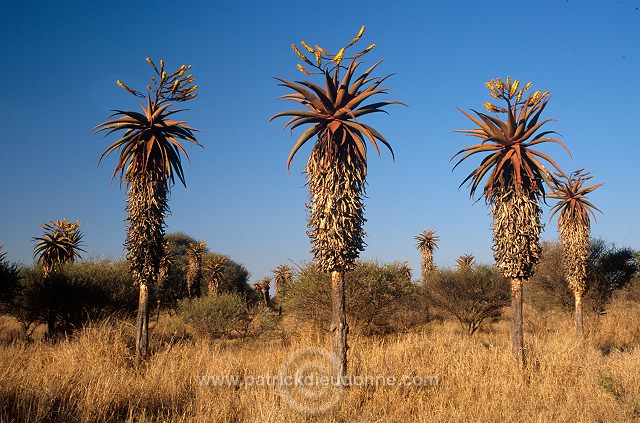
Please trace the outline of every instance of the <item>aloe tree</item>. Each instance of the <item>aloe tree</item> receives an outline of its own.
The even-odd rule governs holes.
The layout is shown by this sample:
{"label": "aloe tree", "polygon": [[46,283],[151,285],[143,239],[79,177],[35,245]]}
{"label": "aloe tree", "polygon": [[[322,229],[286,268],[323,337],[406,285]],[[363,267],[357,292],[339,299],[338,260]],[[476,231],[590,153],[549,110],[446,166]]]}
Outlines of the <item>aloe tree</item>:
{"label": "aloe tree", "polygon": [[204,265],[204,271],[205,271],[208,288],[208,296],[216,296],[226,268],[228,261],[226,257],[222,256],[215,256],[206,259]]}
{"label": "aloe tree", "polygon": [[[43,236],[32,238],[36,242],[33,254],[41,268],[44,276],[45,283],[50,283],[51,276],[60,270],[61,266],[67,263],[71,263],[81,257],[80,252],[83,251],[82,244],[83,234],[79,229],[80,225],[79,221],[73,223],[65,219],[61,220],[51,221],[40,226],[44,231]],[[47,312],[47,332],[48,336],[54,336],[56,329],[56,319],[50,306]]]}
{"label": "aloe tree", "polygon": [[263,277],[259,282],[254,283],[253,287],[256,293],[260,299],[260,301],[263,305],[269,307],[271,304],[270,291],[271,277]]}
{"label": "aloe tree", "polygon": [[159,264],[156,292],[156,325],[159,320],[160,313],[161,299],[161,295],[159,294],[163,289],[166,282],[168,278],[170,270],[173,268],[175,256],[171,249],[170,245],[166,240],[163,244],[163,248],[162,255],[160,259]]}
{"label": "aloe tree", "polygon": [[286,294],[287,288],[290,284],[293,278],[293,271],[290,266],[286,265],[278,265],[272,272],[278,298],[283,298]]}
{"label": "aloe tree", "polygon": [[186,186],[182,164],[182,154],[189,157],[181,141],[185,141],[200,145],[195,136],[196,129],[187,126],[185,121],[174,120],[174,115],[182,111],[174,108],[174,104],[189,101],[197,96],[193,76],[188,73],[191,67],[183,65],[174,72],[166,72],[164,60],[157,67],[151,59],[146,58],[154,73],[145,95],[117,80],[119,86],[144,102],[138,102],[143,112],[115,110],[110,119],[94,128],[95,132],[106,131],[105,137],[117,131],[120,137],[105,149],[99,161],[115,152],[120,153],[111,179],[119,174],[121,183],[125,181],[127,188],[127,238],[125,244],[127,248],[131,272],[139,288],[139,303],[136,327],[136,358],[146,357],[148,346],[149,296],[157,281],[162,256],[165,226],[165,217],[169,212],[168,197],[176,178]]}
{"label": "aloe tree", "polygon": [[358,68],[364,63],[358,59],[371,51],[375,44],[351,56],[347,56],[347,50],[360,40],[365,29],[363,25],[357,36],[334,55],[317,45],[312,47],[301,41],[304,53],[292,44],[293,50],[304,64],[297,64],[298,69],[306,75],[319,77],[321,85],[307,81],[289,81],[277,78],[281,85],[294,92],[280,97],[301,104],[305,109],[284,111],[271,117],[291,117],[285,126],[291,130],[304,125],[309,126],[300,136],[291,150],[287,162],[289,167],[294,156],[307,141],[316,139],[305,169],[310,200],[308,204],[308,234],[313,245],[312,252],[318,267],[332,275],[332,314],[333,350],[338,361],[338,377],[347,376],[347,343],[348,329],[345,306],[345,272],[353,268],[356,259],[365,248],[363,225],[365,221],[363,200],[365,195],[367,168],[367,140],[380,152],[378,142],[384,145],[393,153],[390,144],[377,130],[362,121],[362,117],[371,114],[384,112],[383,106],[402,103],[395,101],[364,102],[374,96],[386,93],[388,89],[379,87],[388,77],[370,76],[381,60],[358,75]]}
{"label": "aloe tree", "polygon": [[456,259],[456,265],[457,265],[459,269],[468,269],[470,268],[474,265],[475,261],[475,256],[472,254],[467,253],[460,256]]}
{"label": "aloe tree", "polygon": [[603,184],[585,186],[586,182],[593,178],[590,173],[580,169],[572,173],[554,187],[549,197],[559,200],[552,208],[551,218],[559,211],[558,226],[563,249],[563,262],[565,274],[569,285],[574,294],[575,304],[575,324],[577,337],[583,337],[583,298],[587,275],[587,269],[590,253],[590,215],[595,218],[595,210],[601,211],[588,200],[588,195]]}
{"label": "aloe tree", "polygon": [[493,221],[493,249],[497,267],[505,277],[511,280],[512,320],[512,351],[524,361],[524,344],[522,310],[522,296],[523,282],[532,276],[535,264],[539,261],[541,253],[539,236],[542,229],[540,200],[545,197],[545,186],[553,186],[556,177],[542,164],[546,161],[562,175],[562,171],[553,159],[535,148],[545,143],[556,143],[568,150],[563,142],[551,137],[554,131],[541,131],[542,127],[552,119],[540,120],[550,98],[549,93],[537,91],[527,95],[531,82],[520,88],[520,82],[507,77],[505,82],[499,78],[486,83],[490,96],[499,101],[501,105],[485,102],[484,106],[493,116],[473,110],[475,116],[460,109],[477,127],[473,129],[456,131],[481,139],[481,143],[460,150],[454,157],[461,156],[454,168],[468,158],[477,154],[486,154],[479,166],[466,177],[460,186],[469,182],[471,198],[475,195],[477,189],[485,179],[483,195],[491,210]]}
{"label": "aloe tree", "polygon": [[195,243],[193,242],[188,245],[186,252],[187,262],[186,278],[187,290],[189,298],[195,297],[199,297],[201,292],[200,280],[202,275],[203,260],[203,256],[206,251],[206,242]]}
{"label": "aloe tree", "polygon": [[426,284],[435,267],[433,261],[433,255],[434,251],[437,247],[439,237],[434,230],[422,230],[419,235],[415,236],[416,243],[416,247],[421,254],[422,262],[422,275],[423,283]]}
{"label": "aloe tree", "polygon": [[84,251],[81,247],[83,236],[82,232],[78,228],[81,226],[79,221],[73,223],[66,219],[51,221],[40,226],[44,231],[43,236],[33,238],[36,243],[34,249],[33,255],[41,266],[45,276],[58,271],[60,267],[66,263],[70,263],[81,257],[80,252]]}

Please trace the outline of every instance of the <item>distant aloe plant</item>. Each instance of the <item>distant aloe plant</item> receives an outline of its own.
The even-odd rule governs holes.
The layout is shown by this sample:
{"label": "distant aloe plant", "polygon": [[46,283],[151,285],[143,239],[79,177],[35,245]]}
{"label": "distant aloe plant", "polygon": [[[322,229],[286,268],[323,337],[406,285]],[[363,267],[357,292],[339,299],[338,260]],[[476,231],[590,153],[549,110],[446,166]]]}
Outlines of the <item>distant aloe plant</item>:
{"label": "distant aloe plant", "polygon": [[204,269],[206,277],[208,288],[208,296],[216,296],[226,268],[228,261],[227,257],[221,256],[217,256],[206,259],[204,263]]}
{"label": "distant aloe plant", "polygon": [[[81,257],[83,233],[79,230],[80,225],[79,221],[72,223],[66,219],[61,220],[51,221],[41,226],[44,231],[43,236],[33,238],[36,243],[34,249],[33,255],[41,266],[45,281],[45,283],[50,283],[50,279],[53,274],[59,271],[61,266],[67,263],[71,263]],[[47,311],[47,335],[50,337],[56,335],[56,318],[50,306]]]}
{"label": "distant aloe plant", "polygon": [[433,261],[433,254],[439,240],[439,237],[435,230],[422,230],[420,234],[414,237],[416,241],[416,247],[421,254],[422,260],[422,275],[423,283],[426,284],[435,267]]}
{"label": "distant aloe plant", "polygon": [[[602,185],[585,186],[586,182],[593,178],[584,168],[574,172],[567,178],[556,185],[549,197],[559,200],[552,208],[551,217],[559,212],[558,225],[563,248],[563,262],[566,278],[574,294],[575,304],[575,324],[577,336],[583,337],[583,299],[585,288],[590,251],[590,215],[595,218],[594,210],[600,210],[588,200],[587,195]],[[560,179],[563,175],[558,175]]]}
{"label": "distant aloe plant", "polygon": [[62,264],[72,262],[81,257],[80,252],[84,251],[81,247],[83,235],[79,228],[80,222],[72,223],[66,219],[61,220],[51,221],[41,226],[44,231],[43,236],[33,238],[36,243],[33,254],[41,266],[45,276],[57,271]]}
{"label": "distant aloe plant", "polygon": [[188,297],[199,297],[201,292],[201,288],[200,284],[201,280],[203,263],[203,254],[207,251],[206,242],[201,242],[197,243],[190,243],[186,249],[187,263],[186,278]]}
{"label": "distant aloe plant", "polygon": [[457,265],[459,269],[466,269],[470,268],[474,265],[475,261],[475,256],[472,254],[463,254],[456,259],[456,265]]}

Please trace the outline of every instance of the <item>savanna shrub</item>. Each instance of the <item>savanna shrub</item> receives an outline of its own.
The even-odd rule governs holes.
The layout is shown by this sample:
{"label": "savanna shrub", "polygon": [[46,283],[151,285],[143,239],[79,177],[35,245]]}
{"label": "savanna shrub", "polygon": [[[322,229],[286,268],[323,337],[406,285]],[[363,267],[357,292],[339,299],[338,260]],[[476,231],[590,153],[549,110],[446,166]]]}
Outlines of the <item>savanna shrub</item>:
{"label": "savanna shrub", "polygon": [[[606,308],[614,293],[628,285],[633,279],[638,269],[636,252],[629,248],[617,246],[599,239],[593,239],[591,242],[586,284],[585,305],[590,309],[597,312],[603,312]],[[542,309],[557,307],[566,311],[574,310],[574,298],[564,276],[562,260],[562,245],[558,242],[544,242],[542,257],[529,284],[525,285],[527,296],[537,308]]]}
{"label": "savanna shrub", "polygon": [[19,282],[15,294],[6,307],[6,311],[17,319],[27,333],[40,324],[50,324],[53,331],[48,335],[68,334],[92,321],[96,321],[115,314],[122,316],[133,316],[137,307],[137,290],[130,276],[125,262],[98,261],[100,262],[82,262],[66,265],[59,271],[45,278],[39,268],[27,267],[21,269]]}
{"label": "savanna shrub", "polygon": [[[427,319],[427,311],[419,293],[419,287],[411,282],[402,263],[381,264],[369,261],[359,261],[353,270],[345,274],[347,317],[351,330],[366,335],[381,334],[404,330]],[[296,274],[287,289],[287,295],[281,300],[285,313],[293,316],[297,321],[310,323],[320,328],[329,329],[331,312],[331,279],[329,274],[321,272],[315,265],[309,264]]]}
{"label": "savanna shrub", "polygon": [[186,323],[190,324],[200,335],[211,337],[227,337],[233,334],[246,335],[249,320],[249,311],[244,298],[240,295],[236,293],[223,292],[215,296],[208,296],[192,299],[184,299],[179,302],[179,313]]}
{"label": "savanna shrub", "polygon": [[433,305],[454,317],[463,329],[472,336],[484,323],[494,321],[500,318],[502,309],[510,303],[510,286],[506,279],[500,275],[495,267],[482,265],[453,270],[449,269],[439,269],[434,272],[425,293]]}
{"label": "savanna shrub", "polygon": [[16,263],[12,263],[6,260],[6,256],[0,249],[0,312],[6,312],[6,308],[12,303],[18,291],[20,278],[20,268]]}
{"label": "savanna shrub", "polygon": [[[169,310],[176,310],[181,299],[187,298],[186,277],[187,260],[186,256],[187,246],[191,243],[199,243],[196,239],[184,233],[179,232],[166,234],[165,238],[170,247],[173,264],[169,271],[167,279],[157,291],[161,308]],[[219,287],[219,292],[233,292],[249,297],[253,296],[253,291],[249,285],[249,272],[244,266],[227,257],[227,261]],[[199,285],[200,291],[207,295],[207,284],[205,272],[202,272],[202,279],[194,282]],[[202,260],[220,255],[206,251]]]}

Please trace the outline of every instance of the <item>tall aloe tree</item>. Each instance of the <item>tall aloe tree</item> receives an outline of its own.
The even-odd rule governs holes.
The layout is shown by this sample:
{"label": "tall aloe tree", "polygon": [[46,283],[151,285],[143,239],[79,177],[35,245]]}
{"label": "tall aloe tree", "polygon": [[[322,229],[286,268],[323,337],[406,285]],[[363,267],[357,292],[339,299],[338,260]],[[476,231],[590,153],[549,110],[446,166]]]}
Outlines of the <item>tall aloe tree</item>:
{"label": "tall aloe tree", "polygon": [[476,116],[459,109],[466,116],[478,127],[474,129],[456,131],[481,139],[481,143],[460,150],[454,157],[461,156],[454,168],[470,157],[479,154],[486,154],[479,166],[466,177],[460,186],[469,182],[471,198],[484,180],[483,196],[490,206],[493,219],[493,247],[496,264],[503,275],[511,280],[512,312],[512,350],[524,361],[524,344],[522,310],[522,294],[523,282],[533,274],[534,266],[540,259],[541,251],[539,236],[542,228],[540,200],[545,196],[545,185],[553,186],[556,177],[542,164],[546,161],[562,175],[563,172],[552,158],[536,149],[540,145],[546,143],[556,143],[568,150],[563,142],[551,137],[556,132],[540,130],[551,119],[541,120],[541,116],[550,98],[549,93],[537,91],[527,95],[531,82],[520,88],[520,82],[507,77],[504,82],[499,78],[486,83],[490,96],[499,101],[501,105],[485,102],[484,107],[495,116],[473,111]]}
{"label": "tall aloe tree", "polygon": [[203,256],[207,249],[205,242],[195,243],[193,242],[188,245],[186,252],[187,262],[186,278],[188,297],[199,297],[201,292],[200,280],[201,280],[203,264]]}
{"label": "tall aloe tree", "polygon": [[138,101],[143,112],[115,110],[110,119],[94,128],[95,133],[105,131],[105,137],[119,131],[119,138],[105,149],[99,161],[115,152],[120,153],[111,179],[119,174],[121,183],[125,181],[127,188],[127,238],[125,244],[127,248],[131,272],[139,287],[139,303],[137,320],[136,355],[139,360],[147,354],[148,346],[149,296],[157,281],[163,250],[165,224],[164,219],[169,211],[168,196],[176,178],[186,186],[182,164],[182,154],[189,157],[181,142],[185,141],[200,145],[195,136],[196,130],[186,125],[185,121],[174,120],[173,115],[183,110],[173,108],[174,104],[189,101],[197,96],[193,76],[188,73],[191,67],[183,65],[174,72],[166,72],[164,60],[157,67],[151,59],[146,58],[154,73],[145,95],[117,80],[118,85],[144,102]]}
{"label": "tall aloe tree", "polygon": [[433,261],[433,254],[438,244],[439,237],[435,230],[422,230],[419,235],[415,236],[416,243],[416,247],[421,254],[422,262],[422,275],[423,283],[426,284],[435,267]]}
{"label": "tall aloe tree", "polygon": [[[58,271],[62,265],[73,262],[77,259],[81,257],[83,234],[79,229],[80,225],[79,221],[73,223],[65,219],[61,220],[51,221],[40,226],[44,231],[43,236],[33,238],[36,243],[34,249],[33,255],[37,260],[41,267],[43,273],[44,279],[47,284],[51,282],[51,276]],[[50,306],[47,311],[47,333],[51,338],[56,332],[56,320],[53,309]]]}
{"label": "tall aloe tree", "polygon": [[319,267],[332,275],[332,317],[333,349],[338,361],[338,376],[347,376],[347,343],[348,329],[345,306],[345,272],[353,268],[356,259],[365,248],[363,225],[365,221],[364,210],[364,200],[367,169],[367,140],[371,143],[380,154],[379,143],[383,144],[393,153],[390,144],[378,131],[360,119],[369,114],[385,112],[383,106],[402,103],[395,101],[364,102],[374,96],[386,93],[389,89],[379,87],[389,76],[382,77],[370,76],[381,60],[358,75],[358,71],[363,62],[358,59],[371,51],[375,44],[349,57],[346,51],[360,40],[365,30],[364,25],[355,38],[333,55],[317,45],[313,47],[301,41],[302,51],[292,44],[293,51],[305,63],[296,65],[302,73],[319,78],[324,87],[308,81],[289,81],[277,78],[281,85],[294,91],[280,98],[301,104],[305,109],[284,111],[271,117],[291,117],[285,126],[291,130],[304,125],[309,125],[293,146],[287,161],[288,167],[301,147],[315,137],[314,146],[305,168],[310,200],[308,204],[308,234],[313,245],[312,252]]}
{"label": "tall aloe tree", "polygon": [[559,211],[558,226],[563,249],[563,262],[565,273],[569,286],[574,293],[575,303],[575,326],[577,336],[583,337],[583,297],[585,288],[590,250],[590,216],[595,217],[595,211],[601,211],[589,201],[587,196],[603,184],[589,186],[585,185],[593,176],[581,169],[572,173],[557,184],[549,195],[549,197],[559,200],[552,208],[551,218]]}

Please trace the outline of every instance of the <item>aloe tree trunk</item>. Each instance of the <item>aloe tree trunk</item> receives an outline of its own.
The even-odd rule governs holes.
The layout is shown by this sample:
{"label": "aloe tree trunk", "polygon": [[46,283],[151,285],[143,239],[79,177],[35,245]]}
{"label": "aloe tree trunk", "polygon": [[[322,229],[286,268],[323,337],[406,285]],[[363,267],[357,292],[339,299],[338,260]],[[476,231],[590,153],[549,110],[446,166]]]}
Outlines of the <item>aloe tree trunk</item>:
{"label": "aloe tree trunk", "polygon": [[511,282],[511,298],[512,320],[512,351],[521,363],[524,364],[524,345],[523,322],[523,280],[520,278],[514,278]]}
{"label": "aloe tree trunk", "polygon": [[349,330],[346,318],[346,305],[344,271],[340,270],[332,271],[332,289],[331,293],[332,303],[332,310],[331,329],[333,333],[333,351],[334,357],[337,361],[336,366],[336,378],[344,378],[347,374],[347,353],[348,347],[347,343],[348,331]]}
{"label": "aloe tree trunk", "polygon": [[575,325],[576,333],[577,337],[582,338],[584,334],[583,327],[583,297],[581,293],[576,291],[574,292],[575,302]]}
{"label": "aloe tree trunk", "polygon": [[149,309],[149,290],[147,284],[141,284],[139,292],[139,302],[136,323],[136,357],[139,358],[143,357],[147,354],[148,348]]}
{"label": "aloe tree trunk", "polygon": [[422,252],[422,274],[423,286],[426,286],[434,268],[433,263],[433,253],[429,250]]}
{"label": "aloe tree trunk", "polygon": [[140,174],[129,178],[127,229],[127,239],[126,243],[131,273],[139,288],[139,300],[136,324],[136,359],[141,360],[147,355],[149,343],[149,300],[158,279],[161,258],[164,252],[163,244],[164,240],[164,217],[169,211],[167,203],[168,190],[167,181],[155,174]]}

